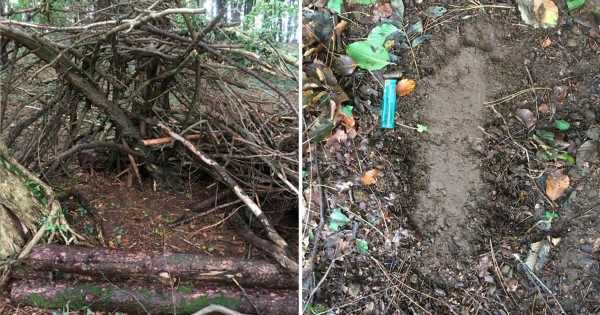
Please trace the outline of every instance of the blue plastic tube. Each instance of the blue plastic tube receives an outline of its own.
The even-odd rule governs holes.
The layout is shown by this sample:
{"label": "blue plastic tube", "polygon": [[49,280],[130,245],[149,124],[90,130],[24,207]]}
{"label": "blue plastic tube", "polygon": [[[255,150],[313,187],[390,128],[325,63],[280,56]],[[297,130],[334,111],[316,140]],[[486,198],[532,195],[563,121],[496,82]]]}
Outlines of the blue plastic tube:
{"label": "blue plastic tube", "polygon": [[380,126],[384,129],[393,129],[395,126],[396,100],[396,89],[397,79],[388,79],[383,82],[384,84],[383,103],[381,109]]}

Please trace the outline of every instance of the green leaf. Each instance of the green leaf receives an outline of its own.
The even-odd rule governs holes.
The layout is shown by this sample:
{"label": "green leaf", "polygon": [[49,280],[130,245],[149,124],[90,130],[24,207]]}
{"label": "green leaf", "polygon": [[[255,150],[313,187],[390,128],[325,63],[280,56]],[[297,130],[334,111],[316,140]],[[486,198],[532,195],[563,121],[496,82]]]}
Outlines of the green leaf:
{"label": "green leaf", "polygon": [[333,123],[330,119],[326,118],[321,118],[313,125],[309,131],[308,135],[310,140],[316,143],[323,141],[330,134],[334,127]]}
{"label": "green leaf", "polygon": [[339,14],[343,13],[342,12],[343,0],[329,0],[327,3],[327,8]]}
{"label": "green leaf", "polygon": [[574,157],[568,153],[563,151],[556,156],[558,160],[559,159],[564,161],[570,166],[575,165],[576,161]]}
{"label": "green leaf", "polygon": [[349,117],[352,117],[353,106],[349,106],[349,105],[347,106],[343,106],[341,110],[339,111],[343,114]]}
{"label": "green leaf", "polygon": [[355,62],[358,66],[364,69],[369,70],[379,70],[383,68],[389,64],[389,54],[383,47],[379,47],[373,46],[371,42],[367,41],[361,41],[350,44],[346,47],[346,52]]}
{"label": "green leaf", "polygon": [[446,13],[447,9],[445,7],[437,6],[429,6],[424,12],[425,15],[432,18],[439,17]]}
{"label": "green leaf", "polygon": [[390,4],[394,10],[394,12],[397,16],[398,17],[400,22],[401,22],[402,24],[404,15],[405,7],[403,1],[404,0],[391,0],[390,3]]}
{"label": "green leaf", "polygon": [[368,250],[369,250],[367,241],[362,239],[357,239],[356,242],[356,247],[359,253],[364,254],[368,254]]}
{"label": "green leaf", "polygon": [[330,217],[329,229],[333,231],[338,231],[340,227],[343,227],[349,224],[351,221],[348,217],[341,212],[340,208],[335,208],[331,214]]}
{"label": "green leaf", "polygon": [[546,211],[545,210],[544,215],[545,220],[552,222],[553,220],[558,218],[560,217],[558,213],[554,211]]}
{"label": "green leaf", "polygon": [[421,124],[417,124],[416,131],[417,129],[417,132],[421,133],[428,132],[428,126]]}
{"label": "green leaf", "polygon": [[555,120],[554,125],[554,127],[562,131],[565,131],[569,129],[570,127],[570,123],[564,120]]}
{"label": "green leaf", "polygon": [[584,5],[586,0],[568,0],[566,1],[567,7],[570,12],[578,9]]}
{"label": "green leaf", "polygon": [[372,45],[377,47],[380,46],[384,46],[387,37],[392,34],[400,30],[394,25],[389,23],[384,23],[379,25],[372,29],[367,38],[367,41],[371,43]]}
{"label": "green leaf", "polygon": [[368,6],[366,5],[372,5],[376,3],[378,1],[374,0],[351,0],[351,2],[356,4]]}
{"label": "green leaf", "polygon": [[551,132],[546,130],[537,130],[536,133],[536,135],[540,137],[541,139],[545,140],[551,144],[554,144],[555,142],[555,137],[554,133]]}

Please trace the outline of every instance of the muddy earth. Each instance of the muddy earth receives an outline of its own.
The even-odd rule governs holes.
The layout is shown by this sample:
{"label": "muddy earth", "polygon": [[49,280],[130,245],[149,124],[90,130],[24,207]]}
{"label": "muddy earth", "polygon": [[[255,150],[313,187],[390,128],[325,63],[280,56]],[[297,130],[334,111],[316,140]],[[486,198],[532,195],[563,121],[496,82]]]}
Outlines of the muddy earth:
{"label": "muddy earth", "polygon": [[[357,135],[341,143],[306,144],[304,160],[306,170],[305,189],[309,211],[308,229],[319,230],[319,221],[324,219],[311,275],[305,278],[304,294],[313,296],[305,309],[310,314],[599,314],[600,306],[600,50],[595,30],[576,16],[568,16],[558,1],[562,20],[556,29],[535,29],[523,24],[516,10],[502,9],[470,10],[463,6],[449,7],[448,14],[434,22],[423,17],[422,12],[429,4],[407,7],[404,19],[424,18],[425,30],[433,37],[413,52],[419,69],[414,66],[411,51],[397,51],[399,65],[384,71],[401,70],[406,78],[416,79],[417,87],[413,94],[399,98],[395,130],[380,131],[378,119],[383,80],[381,71],[371,74],[359,69],[351,76],[337,76],[340,85],[353,101]],[[352,23],[343,39],[350,43],[364,36],[378,23],[347,13]],[[556,198],[548,198],[548,177],[558,173],[569,176],[568,188]],[[330,214],[340,208],[353,222],[338,232],[328,229]],[[371,168],[381,171],[376,183],[368,186],[361,184],[361,177]],[[542,241],[550,245],[546,254],[532,256],[532,250]],[[539,258],[537,268],[528,271],[524,262],[533,256]],[[368,253],[359,251],[355,244],[358,239],[368,241]],[[419,124],[428,125],[428,132],[420,133],[410,128]],[[557,119],[570,123],[568,130],[557,130]],[[552,134],[552,146],[540,139],[546,131]],[[526,122],[520,114],[524,108],[531,113]],[[315,115],[305,109],[305,120],[312,121]],[[308,253],[315,247],[313,241],[308,246]],[[314,198],[322,192],[325,200]]]}

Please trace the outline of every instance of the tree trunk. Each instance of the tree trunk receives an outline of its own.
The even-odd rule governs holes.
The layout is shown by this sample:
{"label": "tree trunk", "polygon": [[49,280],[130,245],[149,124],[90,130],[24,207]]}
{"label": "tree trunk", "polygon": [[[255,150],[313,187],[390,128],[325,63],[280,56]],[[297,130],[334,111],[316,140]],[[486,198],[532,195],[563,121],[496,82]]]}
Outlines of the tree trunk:
{"label": "tree trunk", "polygon": [[233,278],[244,287],[297,288],[297,278],[290,275],[279,266],[263,260],[246,260],[238,258],[220,258],[201,255],[170,253],[130,252],[119,250],[53,245],[34,246],[29,256],[23,261],[26,267],[36,270],[58,271],[112,279],[133,278],[143,278],[156,280],[172,278],[182,281],[192,280],[206,282],[217,282],[233,284]]}
{"label": "tree trunk", "polygon": [[[275,315],[298,314],[298,300],[297,291],[261,292],[254,290],[246,290],[246,296],[238,289],[218,289],[181,287],[165,290],[129,285],[122,285],[86,283],[57,282],[51,283],[41,280],[27,280],[13,283],[11,291],[11,299],[13,303],[21,305],[29,305],[46,309],[61,309],[68,305],[70,310],[78,310],[89,308],[95,311],[114,312],[118,311],[134,314],[191,314],[210,305],[220,305],[239,312],[251,314]],[[259,312],[255,311],[255,305]]]}
{"label": "tree trunk", "polygon": [[[52,189],[18,163],[15,159],[11,157],[5,146],[0,141],[0,259],[18,253],[29,237],[31,237],[36,231],[40,222],[49,214],[48,202],[53,199],[53,194]],[[54,201],[55,206],[60,206]]]}

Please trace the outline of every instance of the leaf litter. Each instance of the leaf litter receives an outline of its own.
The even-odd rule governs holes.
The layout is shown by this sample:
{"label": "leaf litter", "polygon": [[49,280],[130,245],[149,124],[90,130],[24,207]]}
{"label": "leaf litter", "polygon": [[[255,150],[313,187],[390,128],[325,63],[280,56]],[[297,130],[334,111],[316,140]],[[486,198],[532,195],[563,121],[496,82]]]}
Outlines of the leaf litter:
{"label": "leaf litter", "polygon": [[[399,70],[409,76],[414,75],[407,67],[411,62],[410,48],[427,50],[427,40],[437,40],[430,36],[439,30],[429,24],[438,19],[434,10],[426,13],[400,1],[381,2],[360,10],[361,14],[367,13],[376,24],[356,24],[358,14],[350,12],[356,9],[349,0],[343,19],[349,19],[348,29],[330,36],[324,47],[311,53],[310,58],[324,60],[338,77],[337,83],[348,96],[346,101],[335,103],[335,116],[330,116],[330,106],[318,106],[314,103],[309,108],[310,114],[305,116],[309,125],[320,116],[329,117],[334,126],[326,143],[345,143],[334,150],[319,154],[320,163],[326,164],[327,178],[337,178],[330,186],[335,188],[335,193],[328,193],[327,198],[332,208],[340,206],[350,209],[372,225],[356,220],[340,229],[335,237],[344,245],[344,253],[351,251],[359,254],[362,240],[366,241],[369,255],[377,259],[391,275],[399,262],[380,253],[381,248],[393,248],[405,246],[403,251],[409,251],[419,237],[413,235],[413,231],[405,226],[399,227],[390,221],[389,200],[399,200],[390,191],[404,195],[403,190],[411,191],[413,184],[405,184],[402,172],[408,173],[408,168],[398,172],[390,169],[391,165],[398,167],[393,158],[399,155],[386,155],[386,152],[397,152],[399,146],[392,141],[378,139],[372,135],[399,137],[398,131],[377,135],[375,119],[381,97],[382,73]],[[573,80],[552,83],[549,87],[556,86],[556,99],[552,93],[538,93],[535,104],[521,96],[509,112],[498,109],[505,117],[514,120],[518,125],[510,125],[511,134],[516,140],[511,139],[501,126],[490,134],[502,135],[505,144],[496,144],[496,148],[484,146],[491,154],[508,147],[522,145],[528,150],[529,157],[521,156],[522,151],[501,151],[508,156],[514,156],[519,163],[513,162],[494,174],[499,178],[504,174],[518,178],[519,186],[512,186],[511,200],[495,201],[505,207],[507,212],[516,204],[521,205],[521,215],[516,212],[507,213],[499,222],[511,222],[516,228],[541,220],[548,221],[550,226],[560,227],[567,215],[563,207],[572,200],[578,182],[573,170],[577,169],[577,174],[592,169],[597,158],[597,145],[595,141],[582,138],[584,128],[590,125],[579,117],[572,118],[565,109],[573,109],[572,94],[580,89],[571,85]],[[546,241],[550,246],[549,254],[544,256],[545,243],[531,247],[527,244],[537,244],[535,240],[520,247],[504,238],[499,246],[503,256],[496,256],[501,274],[506,277],[503,283],[511,294],[523,298],[523,292],[531,287],[510,270],[519,264],[507,262],[506,258],[517,252],[537,255],[531,270],[540,269],[540,261],[556,259],[555,249],[561,249],[550,239]],[[373,60],[366,59],[361,67],[356,59],[364,58],[349,55],[346,48],[356,42],[369,41],[369,32],[386,23],[394,26],[400,31],[372,36],[387,54],[370,44],[371,54],[382,54]],[[564,39],[550,31],[531,38],[530,43],[546,49],[541,54],[551,54],[564,48]],[[490,256],[474,261],[481,273],[476,273],[489,289],[498,288],[495,268]],[[402,107],[405,103],[398,92],[399,111],[396,117],[401,123],[412,127],[413,137],[423,137],[415,131],[426,133],[429,129],[418,116],[405,116],[406,110]],[[350,276],[362,275],[360,279],[373,279],[373,271],[363,267],[370,266],[379,269],[355,256],[346,256],[341,266],[353,266],[352,271],[346,269]],[[561,17],[532,12],[532,17],[537,26],[543,28],[563,28],[558,23]],[[331,100],[336,99],[335,93],[336,87],[324,86],[324,80],[320,80],[320,85],[314,88],[313,96],[325,90]],[[362,178],[370,170],[385,170],[386,177],[373,176],[372,184],[363,185]],[[337,292],[334,287],[345,287],[339,276],[325,292]],[[502,199],[507,195],[508,188],[496,186],[494,192]],[[326,298],[332,305],[343,305],[343,296]],[[539,192],[532,188],[531,178],[540,178],[539,174],[544,174],[539,184]],[[532,7],[550,7],[549,13],[553,12],[551,5],[537,1]],[[419,64],[426,72],[440,65]],[[534,75],[534,80],[549,77],[546,73],[542,74],[538,70]],[[517,229],[511,237],[530,237]],[[386,238],[373,237],[375,229],[382,231]],[[416,287],[420,277],[414,282],[408,277],[405,283]],[[449,294],[447,290],[432,290],[431,294]],[[346,60],[337,65],[335,60],[346,55]],[[349,130],[356,132],[354,140],[349,140]],[[534,210],[530,203],[534,201],[542,205]],[[352,106],[351,115],[344,111],[345,106]],[[420,76],[413,76],[421,90]],[[523,224],[518,224],[526,215],[531,217]],[[519,13],[515,13],[513,22],[518,24]],[[399,236],[401,230],[407,231],[408,237]],[[561,175],[546,170],[561,169]],[[376,300],[367,299],[364,307]],[[409,206],[400,208],[400,213],[408,210]],[[447,309],[441,308],[436,313],[445,313]],[[411,137],[406,133],[400,132],[401,137]],[[380,307],[377,301],[370,309]],[[327,78],[327,72],[322,70],[322,77]],[[419,51],[415,50],[416,56],[423,58]],[[540,280],[545,276],[537,270]],[[406,26],[406,34],[402,33],[402,26]],[[499,298],[495,293],[487,297]],[[507,185],[512,184],[514,180],[507,180]],[[517,108],[525,110],[519,115]],[[399,182],[398,186],[392,186],[394,181]],[[367,68],[381,67],[373,71]],[[397,220],[396,216],[391,214],[392,220]],[[529,163],[518,165],[522,160]],[[353,118],[344,123],[344,118]],[[404,17],[404,9],[409,13]],[[551,267],[547,267],[545,272],[549,272]],[[516,39],[522,35],[514,34]],[[496,162],[485,166],[500,164]],[[567,177],[570,183],[565,185]],[[387,187],[396,187],[393,191]],[[401,19],[402,25],[396,24]],[[324,261],[325,268],[329,262]],[[408,41],[400,37],[408,37]],[[441,16],[448,13],[447,9]],[[390,16],[390,6],[393,12]],[[402,13],[398,15],[399,7]]]}

